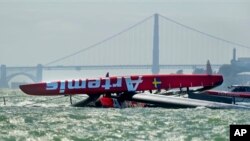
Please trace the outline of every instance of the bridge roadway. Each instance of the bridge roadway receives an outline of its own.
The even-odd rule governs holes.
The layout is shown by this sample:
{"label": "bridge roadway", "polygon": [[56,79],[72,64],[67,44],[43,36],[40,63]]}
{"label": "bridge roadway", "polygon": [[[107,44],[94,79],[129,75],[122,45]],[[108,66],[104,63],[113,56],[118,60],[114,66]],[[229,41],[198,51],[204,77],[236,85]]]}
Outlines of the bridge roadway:
{"label": "bridge roadway", "polygon": [[[67,66],[60,65],[56,66],[42,66],[42,69],[45,70],[97,70],[114,69],[151,69],[152,67],[152,65],[100,65],[102,66],[96,65],[85,65],[77,66],[79,65]],[[160,68],[163,69],[187,69],[202,68],[206,69],[206,65],[194,64],[190,64],[192,65],[160,65]],[[30,70],[37,69],[37,67],[31,66],[22,67],[7,67],[7,69],[8,71],[13,70],[25,71]],[[219,64],[213,64],[215,65],[211,65],[213,69],[217,69],[221,66],[223,65]]]}
{"label": "bridge roadway", "polygon": [[[64,65],[58,66],[44,66],[40,64],[36,65],[38,66],[15,66],[11,67],[5,65],[1,65],[0,72],[0,88],[8,88],[9,82],[11,79],[19,75],[23,75],[26,76],[35,82],[39,82],[43,80],[43,71],[48,71],[57,70],[59,71],[74,70],[78,71],[83,70],[107,70],[114,69],[112,70],[127,69],[152,69],[152,65],[104,65],[100,66],[96,65],[85,65],[73,66],[75,65],[69,66],[62,66]],[[196,68],[201,68],[205,69],[206,65],[197,65],[191,64],[193,65],[160,65],[159,68],[162,69],[173,69],[177,70],[184,69],[190,69],[192,70]],[[215,69],[219,68],[222,65],[213,65],[212,68]]]}

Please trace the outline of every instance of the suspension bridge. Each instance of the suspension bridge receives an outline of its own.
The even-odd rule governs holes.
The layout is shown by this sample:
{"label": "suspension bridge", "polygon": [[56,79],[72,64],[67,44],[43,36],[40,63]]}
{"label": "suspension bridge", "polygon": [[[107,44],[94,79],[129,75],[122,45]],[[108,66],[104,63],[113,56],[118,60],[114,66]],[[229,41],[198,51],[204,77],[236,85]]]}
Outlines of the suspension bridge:
{"label": "suspension bridge", "polygon": [[184,24],[159,14],[154,14],[119,32],[101,41],[87,47],[82,47],[75,51],[65,56],[60,56],[49,62],[31,67],[26,66],[18,67],[9,67],[3,64],[1,66],[0,87],[8,87],[8,82],[14,77],[21,75],[26,76],[35,82],[40,82],[43,78],[43,70],[98,70],[103,69],[107,70],[112,69],[151,69],[152,73],[159,73],[161,69],[183,69],[204,68],[207,60],[211,60],[213,68],[218,68],[223,64],[230,64],[232,60],[236,61],[236,57],[232,59],[232,53],[233,49],[237,49],[237,54],[244,58],[250,57],[250,47],[248,46],[224,39]]}

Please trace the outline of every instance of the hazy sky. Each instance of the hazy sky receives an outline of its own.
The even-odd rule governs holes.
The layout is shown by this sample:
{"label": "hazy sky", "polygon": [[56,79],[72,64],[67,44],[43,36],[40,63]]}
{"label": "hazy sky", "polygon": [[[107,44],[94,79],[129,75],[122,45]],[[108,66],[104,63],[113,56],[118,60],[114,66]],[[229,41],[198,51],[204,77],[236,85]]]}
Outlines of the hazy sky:
{"label": "hazy sky", "polygon": [[200,30],[228,40],[234,41],[250,47],[250,0],[0,0],[0,64],[5,64],[9,66],[35,65],[39,63],[45,64],[53,60],[88,46],[106,38],[139,21],[155,13],[160,13],[160,14]]}

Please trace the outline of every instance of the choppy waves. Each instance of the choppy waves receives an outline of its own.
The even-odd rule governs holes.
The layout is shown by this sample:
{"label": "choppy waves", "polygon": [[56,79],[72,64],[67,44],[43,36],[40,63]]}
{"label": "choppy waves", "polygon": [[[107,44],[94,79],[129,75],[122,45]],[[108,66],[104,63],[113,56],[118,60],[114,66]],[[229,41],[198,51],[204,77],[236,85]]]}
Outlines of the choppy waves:
{"label": "choppy waves", "polygon": [[[91,108],[77,108],[69,106],[69,102],[67,97],[57,100],[46,101],[50,97],[35,98],[37,97],[20,97],[20,99],[13,98],[13,100],[8,99],[5,106],[0,99],[0,140],[33,140],[37,141],[52,140],[59,140],[63,141],[74,140],[155,140],[174,140],[178,141],[183,140],[229,140],[229,124],[250,124],[250,111],[244,110],[213,110],[205,108],[185,109],[142,108],[111,109]],[[14,95],[16,96],[25,95],[17,91]],[[7,94],[9,92],[6,92],[1,95]]]}

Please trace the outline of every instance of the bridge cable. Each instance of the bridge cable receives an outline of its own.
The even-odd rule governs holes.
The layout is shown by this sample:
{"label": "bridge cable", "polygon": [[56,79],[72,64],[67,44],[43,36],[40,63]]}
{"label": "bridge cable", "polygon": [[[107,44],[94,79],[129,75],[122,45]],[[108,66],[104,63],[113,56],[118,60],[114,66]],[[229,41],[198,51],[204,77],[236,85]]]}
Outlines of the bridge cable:
{"label": "bridge cable", "polygon": [[153,15],[152,15],[148,17],[133,25],[113,35],[105,39],[90,46],[86,48],[84,48],[66,56],[62,57],[50,62],[46,63],[45,66],[48,66],[55,63],[66,59],[81,53],[91,49],[99,45],[112,39],[132,29],[141,24],[145,22],[153,17]]}
{"label": "bridge cable", "polygon": [[186,25],[180,23],[174,20],[167,17],[163,16],[159,14],[159,16],[166,20],[176,24],[183,27],[196,32],[202,34],[211,38],[216,39],[221,41],[226,42],[230,44],[245,48],[250,49],[250,46],[243,45],[238,43],[227,40],[213,35],[203,32],[199,30]]}

